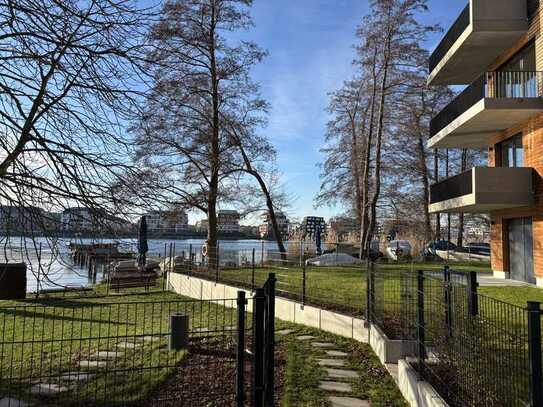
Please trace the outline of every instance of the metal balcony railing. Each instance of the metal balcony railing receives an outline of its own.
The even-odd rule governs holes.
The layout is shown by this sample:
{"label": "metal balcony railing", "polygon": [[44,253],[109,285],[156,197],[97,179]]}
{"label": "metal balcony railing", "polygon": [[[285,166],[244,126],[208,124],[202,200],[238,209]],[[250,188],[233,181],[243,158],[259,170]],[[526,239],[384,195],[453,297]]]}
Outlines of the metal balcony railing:
{"label": "metal balcony railing", "polygon": [[473,191],[472,169],[458,175],[445,179],[435,184],[431,185],[430,190],[430,204],[447,201],[448,200],[471,194]]}
{"label": "metal balcony railing", "polygon": [[478,102],[485,98],[539,98],[543,96],[543,72],[525,71],[521,72],[507,71],[501,72],[486,72],[477,79],[462,92],[433,119],[430,124],[430,137],[434,136],[450,124]]}
{"label": "metal balcony railing", "polygon": [[429,58],[429,73],[433,72],[433,71],[439,63],[470,24],[470,5],[468,4],[451,27]]}

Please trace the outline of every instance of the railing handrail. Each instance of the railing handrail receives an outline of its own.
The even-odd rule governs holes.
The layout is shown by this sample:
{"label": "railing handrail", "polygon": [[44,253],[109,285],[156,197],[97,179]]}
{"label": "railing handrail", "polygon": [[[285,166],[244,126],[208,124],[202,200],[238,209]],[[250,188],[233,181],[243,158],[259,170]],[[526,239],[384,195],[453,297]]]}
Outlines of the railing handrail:
{"label": "railing handrail", "polygon": [[479,101],[485,98],[539,98],[543,96],[543,71],[491,71],[485,72],[469,85],[459,94],[431,120],[430,127],[430,137],[433,137]]}
{"label": "railing handrail", "polygon": [[470,23],[470,4],[468,3],[442,39],[432,53],[429,59],[429,72],[432,72],[450,49],[469,25]]}

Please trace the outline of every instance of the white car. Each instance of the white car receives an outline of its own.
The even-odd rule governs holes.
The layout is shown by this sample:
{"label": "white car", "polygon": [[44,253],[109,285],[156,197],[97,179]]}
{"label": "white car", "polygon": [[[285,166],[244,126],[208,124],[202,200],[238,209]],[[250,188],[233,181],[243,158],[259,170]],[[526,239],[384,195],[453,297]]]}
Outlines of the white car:
{"label": "white car", "polygon": [[409,241],[403,240],[393,240],[387,245],[386,254],[387,257],[392,260],[397,261],[409,256],[411,256],[412,247]]}

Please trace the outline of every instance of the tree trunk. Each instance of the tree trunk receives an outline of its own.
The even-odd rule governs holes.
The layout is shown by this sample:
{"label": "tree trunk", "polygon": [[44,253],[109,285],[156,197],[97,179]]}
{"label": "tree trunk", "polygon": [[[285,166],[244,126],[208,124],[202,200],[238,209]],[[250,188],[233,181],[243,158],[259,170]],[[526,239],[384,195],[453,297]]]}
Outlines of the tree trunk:
{"label": "tree trunk", "polygon": [[[439,183],[439,160],[438,149],[436,149],[434,153],[434,177],[435,183]],[[435,238],[436,241],[441,239],[441,214],[436,212]]]}
{"label": "tree trunk", "polygon": [[265,182],[262,177],[258,171],[254,169],[241,143],[240,139],[236,137],[238,146],[242,155],[246,168],[247,172],[255,178],[259,184],[262,191],[265,196],[269,215],[272,223],[272,227],[274,231],[275,239],[279,250],[281,254],[281,259],[286,261],[287,257],[287,253],[279,228],[277,221],[272,197],[269,191]]}
{"label": "tree trunk", "polygon": [[[459,216],[458,225],[457,246],[462,247],[464,244],[463,238],[464,232],[464,213],[460,213]],[[462,149],[461,158],[461,171],[462,173],[467,170],[467,151],[466,149]]]}
{"label": "tree trunk", "polygon": [[365,244],[367,237],[369,225],[368,205],[369,201],[369,185],[372,142],[373,142],[374,118],[377,88],[377,75],[375,66],[377,62],[377,48],[375,48],[375,53],[373,59],[375,63],[373,71],[373,87],[372,91],[368,134],[366,142],[364,168],[362,184],[362,221],[360,233],[360,258],[367,258],[369,254]]}
{"label": "tree trunk", "polygon": [[[218,267],[219,263],[218,254],[218,247],[217,215],[216,210],[219,182],[219,169],[220,163],[219,132],[219,85],[217,69],[215,35],[214,24],[212,24],[210,35],[210,47],[211,63],[210,68],[212,87],[212,122],[210,146],[210,156],[211,170],[208,197],[208,232],[207,237],[209,268],[213,270]],[[211,7],[212,8],[211,17],[213,22],[216,20],[216,11],[215,4],[213,1]]]}
{"label": "tree trunk", "polygon": [[375,153],[374,190],[371,203],[370,221],[365,244],[366,250],[368,254],[370,253],[371,243],[375,232],[376,224],[376,209],[380,194],[381,180],[381,154],[382,140],[384,128],[384,119],[386,95],[386,90],[388,75],[390,44],[390,38],[385,47],[385,58],[383,71],[383,75],[381,83],[378,125]]}
{"label": "tree trunk", "polygon": [[424,206],[424,238],[427,244],[432,238],[431,223],[429,209],[428,207],[430,199],[430,191],[429,176],[428,172],[426,151],[424,147],[424,139],[422,135],[419,130],[418,148],[419,152],[419,163],[420,167],[421,181],[423,186]]}

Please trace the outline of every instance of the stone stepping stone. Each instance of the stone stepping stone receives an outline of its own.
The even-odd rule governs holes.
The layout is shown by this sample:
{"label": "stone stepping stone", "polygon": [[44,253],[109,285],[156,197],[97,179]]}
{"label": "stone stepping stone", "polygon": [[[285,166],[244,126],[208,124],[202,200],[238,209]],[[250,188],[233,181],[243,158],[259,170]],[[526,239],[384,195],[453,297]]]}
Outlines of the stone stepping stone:
{"label": "stone stepping stone", "polygon": [[325,370],[330,378],[339,379],[355,379],[359,377],[358,373],[356,371],[350,370],[338,369],[326,368]]}
{"label": "stone stepping stone", "polygon": [[331,392],[346,393],[350,393],[352,392],[352,388],[351,384],[338,382],[328,381],[322,381],[319,385],[319,389]]}
{"label": "stone stepping stone", "polygon": [[70,373],[61,374],[60,379],[64,381],[72,381],[79,382],[86,381],[94,377],[94,374],[92,374],[84,372],[68,372]]}
{"label": "stone stepping stone", "polygon": [[57,394],[68,390],[67,388],[60,385],[55,384],[51,383],[40,383],[32,386],[30,390],[31,394],[43,396],[52,396]]}
{"label": "stone stepping stone", "polygon": [[81,368],[91,369],[105,367],[108,365],[107,361],[101,360],[82,360],[81,362],[80,360],[78,366]]}
{"label": "stone stepping stone", "polygon": [[121,342],[117,344],[116,347],[123,349],[135,349],[141,346],[142,345],[138,343],[128,342]]}
{"label": "stone stepping stone", "polygon": [[29,403],[28,403],[24,401],[12,398],[7,397],[5,398],[0,399],[0,407],[29,407]]}
{"label": "stone stepping stone", "polygon": [[347,353],[339,351],[333,350],[328,350],[330,351],[326,351],[326,353],[328,356],[337,357],[347,357],[348,355]]}
{"label": "stone stepping stone", "polygon": [[297,336],[296,339],[302,341],[306,341],[310,340],[315,339],[315,337],[310,335],[303,335],[301,336]]}
{"label": "stone stepping stone", "polygon": [[292,329],[283,329],[285,330],[281,330],[276,332],[278,335],[282,335],[282,336],[291,334],[292,333],[296,331]]}
{"label": "stone stepping stone", "polygon": [[311,344],[313,345],[311,346],[318,348],[332,348],[336,346],[332,343],[322,342],[315,342]]}
{"label": "stone stepping stone", "polygon": [[349,397],[328,397],[332,407],[371,407],[370,401]]}
{"label": "stone stepping stone", "polygon": [[123,352],[109,351],[99,351],[91,355],[94,358],[104,360],[109,360],[118,358],[123,356]]}
{"label": "stone stepping stone", "polygon": [[345,362],[343,360],[333,359],[317,359],[317,361],[320,366],[335,367],[341,367],[345,366]]}

